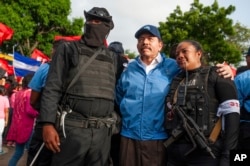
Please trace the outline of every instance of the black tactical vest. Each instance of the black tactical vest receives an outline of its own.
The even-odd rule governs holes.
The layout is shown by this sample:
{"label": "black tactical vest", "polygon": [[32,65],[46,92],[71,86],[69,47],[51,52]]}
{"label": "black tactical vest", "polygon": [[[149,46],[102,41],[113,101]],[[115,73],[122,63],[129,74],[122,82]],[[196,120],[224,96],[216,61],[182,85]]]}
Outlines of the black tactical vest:
{"label": "black tactical vest", "polygon": [[[76,96],[80,97],[95,98],[101,98],[110,100],[114,101],[115,78],[116,71],[115,65],[114,54],[106,48],[102,48],[101,52],[97,56],[79,77],[75,84],[70,88],[68,89],[67,94]],[[78,42],[75,42],[78,52],[79,64],[74,67],[70,68],[68,72],[66,77],[66,81],[65,85],[68,85],[73,78],[76,74],[95,52],[92,48],[86,47],[85,45]]]}
{"label": "black tactical vest", "polygon": [[[186,112],[197,124],[203,132],[205,136],[209,135],[217,119],[216,114],[218,106],[218,102],[215,95],[214,89],[214,88],[208,85],[208,79],[211,67],[203,67],[193,72],[189,72],[187,76],[185,76],[185,72],[182,73],[174,79],[171,85],[170,92],[167,98],[167,102],[173,103],[175,97],[176,104],[182,107]],[[172,120],[166,117],[166,128],[170,130],[174,129],[180,123],[180,119],[175,114]],[[167,109],[167,113],[172,110]],[[207,92],[210,91],[210,93]],[[176,97],[175,95],[176,92]]]}

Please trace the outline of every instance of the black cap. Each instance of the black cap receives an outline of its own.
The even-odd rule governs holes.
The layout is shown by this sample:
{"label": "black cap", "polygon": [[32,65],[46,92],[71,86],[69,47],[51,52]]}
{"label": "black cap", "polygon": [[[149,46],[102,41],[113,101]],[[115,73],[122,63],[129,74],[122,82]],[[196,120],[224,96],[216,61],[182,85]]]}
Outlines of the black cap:
{"label": "black cap", "polygon": [[112,21],[112,15],[111,17],[109,13],[105,8],[93,7],[92,9],[87,12],[85,10],[84,13],[85,17],[88,21],[88,19],[92,19],[94,18],[109,22]]}
{"label": "black cap", "polygon": [[94,7],[87,12],[84,9],[84,13],[86,20],[95,19],[96,19],[107,22],[110,24],[110,29],[113,29],[114,25],[112,19],[112,17],[107,10],[107,9],[99,7]]}

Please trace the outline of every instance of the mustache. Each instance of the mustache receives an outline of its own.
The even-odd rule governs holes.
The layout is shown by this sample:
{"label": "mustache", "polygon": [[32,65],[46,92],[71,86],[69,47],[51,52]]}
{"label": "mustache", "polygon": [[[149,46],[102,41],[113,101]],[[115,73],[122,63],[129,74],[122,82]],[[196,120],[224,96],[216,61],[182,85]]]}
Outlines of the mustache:
{"label": "mustache", "polygon": [[151,47],[146,46],[142,46],[141,49],[141,50],[146,49],[152,50],[151,49]]}

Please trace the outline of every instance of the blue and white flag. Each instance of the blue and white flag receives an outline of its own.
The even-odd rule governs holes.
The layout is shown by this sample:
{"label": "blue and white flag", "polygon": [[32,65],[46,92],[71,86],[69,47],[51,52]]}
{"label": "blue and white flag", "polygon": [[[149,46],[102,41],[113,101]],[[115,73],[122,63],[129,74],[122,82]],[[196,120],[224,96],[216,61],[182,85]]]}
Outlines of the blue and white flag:
{"label": "blue and white flag", "polygon": [[26,75],[31,72],[35,72],[39,67],[41,64],[41,62],[40,62],[28,57],[26,57],[16,52],[14,54],[13,64],[15,75],[18,76],[24,77]]}

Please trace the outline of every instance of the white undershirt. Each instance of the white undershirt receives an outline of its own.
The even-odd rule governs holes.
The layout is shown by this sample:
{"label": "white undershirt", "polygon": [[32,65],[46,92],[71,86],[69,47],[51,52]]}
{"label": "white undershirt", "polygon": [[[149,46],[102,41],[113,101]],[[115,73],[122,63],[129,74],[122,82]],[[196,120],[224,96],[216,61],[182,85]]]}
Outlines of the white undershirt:
{"label": "white undershirt", "polygon": [[162,58],[160,53],[158,53],[158,54],[152,62],[148,65],[143,62],[141,58],[141,55],[140,58],[139,57],[141,63],[143,66],[146,73],[147,74],[152,70],[161,62],[162,62],[163,58]]}

